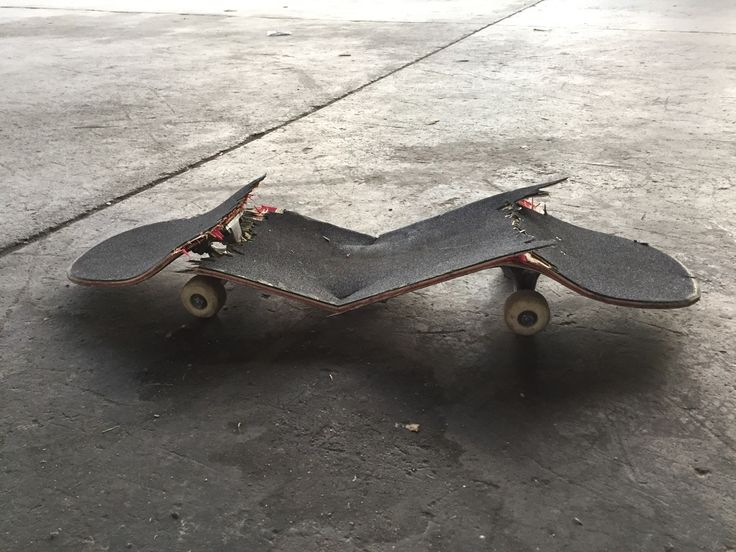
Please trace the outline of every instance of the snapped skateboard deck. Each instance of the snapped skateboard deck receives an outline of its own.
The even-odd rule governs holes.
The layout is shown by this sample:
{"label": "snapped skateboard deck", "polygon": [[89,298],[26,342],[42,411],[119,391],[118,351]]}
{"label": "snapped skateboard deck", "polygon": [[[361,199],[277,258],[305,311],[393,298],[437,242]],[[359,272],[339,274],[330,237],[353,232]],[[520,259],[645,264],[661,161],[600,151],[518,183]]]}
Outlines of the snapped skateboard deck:
{"label": "snapped skateboard deck", "polygon": [[76,259],[67,274],[74,283],[96,286],[123,286],[137,283],[151,277],[182,254],[196,253],[187,271],[196,274],[181,290],[183,304],[193,315],[205,318],[214,316],[225,302],[224,281],[252,287],[339,313],[487,268],[501,267],[518,289],[505,301],[505,321],[514,332],[529,336],[546,327],[550,317],[548,302],[535,289],[538,276],[543,274],[582,295],[605,303],[642,308],[675,308],[689,306],[699,299],[698,283],[681,263],[650,245],[576,226],[536,210],[533,198],[546,194],[545,189],[566,180],[559,179],[498,194],[378,236],[363,234],[285,210],[249,205],[248,198],[264,177],[251,182],[214,209],[198,216],[141,226],[105,240]]}

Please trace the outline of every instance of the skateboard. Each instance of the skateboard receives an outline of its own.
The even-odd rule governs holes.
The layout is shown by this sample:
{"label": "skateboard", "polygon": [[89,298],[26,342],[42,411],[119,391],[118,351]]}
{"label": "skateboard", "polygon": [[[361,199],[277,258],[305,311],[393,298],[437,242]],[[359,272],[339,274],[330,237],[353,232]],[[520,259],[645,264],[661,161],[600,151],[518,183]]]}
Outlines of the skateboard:
{"label": "skateboard", "polygon": [[588,298],[616,305],[641,308],[676,308],[690,306],[700,298],[697,281],[680,262],[648,244],[575,226],[549,215],[538,199],[549,194],[546,189],[567,180],[562,178],[501,193],[378,236],[363,234],[282,209],[254,205],[250,197],[265,175],[243,187],[217,207],[201,215],[140,226],[104,240],[80,256],[67,271],[70,281],[87,286],[122,286],[136,284],[150,278],[182,254],[191,258],[185,271],[195,275],[181,289],[182,304],[194,316],[207,319],[216,315],[226,301],[225,281],[311,304],[338,314],[481,270],[500,267],[516,288],[505,301],[504,318],[511,331],[521,335],[533,335],[545,328],[551,318],[547,300],[535,288],[541,274]]}

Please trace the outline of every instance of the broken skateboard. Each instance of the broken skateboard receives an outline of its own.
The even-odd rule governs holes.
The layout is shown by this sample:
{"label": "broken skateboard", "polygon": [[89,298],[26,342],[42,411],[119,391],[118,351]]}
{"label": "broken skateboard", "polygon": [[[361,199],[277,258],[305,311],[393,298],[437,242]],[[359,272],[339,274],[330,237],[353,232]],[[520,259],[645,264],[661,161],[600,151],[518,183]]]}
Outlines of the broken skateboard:
{"label": "broken skateboard", "polygon": [[153,276],[179,256],[195,254],[187,271],[196,274],[181,290],[182,305],[192,314],[205,319],[216,315],[226,300],[224,281],[247,286],[340,313],[486,268],[501,267],[517,288],[505,302],[504,321],[517,334],[532,335],[543,329],[551,318],[548,303],[535,289],[540,273],[584,296],[611,304],[642,308],[675,308],[689,306],[699,299],[698,283],[680,262],[647,244],[582,228],[540,212],[534,198],[546,195],[545,189],[566,179],[560,179],[502,193],[376,237],[348,230],[285,210],[250,205],[249,197],[264,177],[252,181],[216,208],[199,216],[156,223],[138,227],[109,238],[87,251],[72,264],[67,275],[75,283],[93,286],[121,286],[135,284]]}

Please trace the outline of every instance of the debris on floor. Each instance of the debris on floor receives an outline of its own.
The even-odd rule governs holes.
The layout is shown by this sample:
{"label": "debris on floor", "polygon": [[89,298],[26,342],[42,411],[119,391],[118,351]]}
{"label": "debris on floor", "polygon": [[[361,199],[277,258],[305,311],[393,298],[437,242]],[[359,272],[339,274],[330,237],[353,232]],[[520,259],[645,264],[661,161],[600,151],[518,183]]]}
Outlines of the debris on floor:
{"label": "debris on floor", "polygon": [[269,37],[276,37],[291,36],[291,32],[285,31],[280,31],[270,30],[272,31],[267,31],[266,36]]}
{"label": "debris on floor", "polygon": [[700,476],[705,476],[710,474],[712,470],[706,467],[695,465],[697,466],[693,466],[694,471]]}
{"label": "debris on floor", "polygon": [[395,427],[398,428],[402,428],[412,432],[416,433],[420,431],[420,424],[416,423],[409,423],[405,424],[401,423],[395,423]]}

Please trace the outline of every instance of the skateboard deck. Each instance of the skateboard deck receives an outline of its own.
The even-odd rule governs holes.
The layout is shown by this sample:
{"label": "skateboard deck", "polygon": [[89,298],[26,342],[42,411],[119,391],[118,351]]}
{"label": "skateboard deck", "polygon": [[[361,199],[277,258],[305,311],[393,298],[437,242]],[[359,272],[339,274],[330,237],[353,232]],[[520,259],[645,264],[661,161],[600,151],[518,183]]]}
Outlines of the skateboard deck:
{"label": "skateboard deck", "polygon": [[191,273],[253,287],[306,302],[339,313],[492,266],[509,268],[519,288],[533,289],[538,275],[543,274],[585,296],[608,303],[643,308],[674,308],[687,306],[699,300],[698,283],[681,263],[650,245],[576,226],[547,214],[538,213],[529,199],[547,193],[543,190],[566,179],[559,179],[498,194],[376,237],[340,227],[289,211],[247,207],[247,198],[264,177],[245,186],[215,209],[196,217],[146,225],[112,237],[89,250],[73,263],[68,272],[70,280],[83,285],[130,285],[147,279],[188,250],[203,254],[188,268]]}

